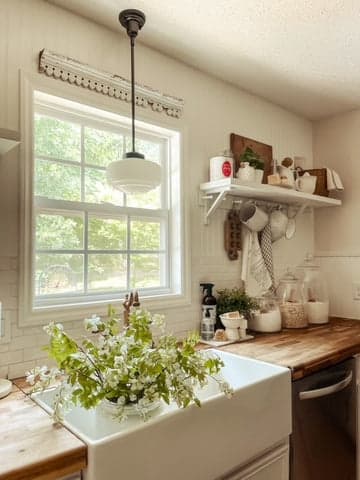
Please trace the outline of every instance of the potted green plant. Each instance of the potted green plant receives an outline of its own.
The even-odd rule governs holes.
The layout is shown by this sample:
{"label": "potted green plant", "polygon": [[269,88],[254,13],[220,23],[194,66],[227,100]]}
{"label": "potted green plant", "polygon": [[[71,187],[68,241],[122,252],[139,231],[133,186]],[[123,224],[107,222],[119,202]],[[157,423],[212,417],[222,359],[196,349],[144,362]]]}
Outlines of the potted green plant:
{"label": "potted green plant", "polygon": [[250,147],[246,147],[245,151],[241,154],[239,158],[240,162],[245,162],[255,169],[255,180],[257,183],[261,183],[263,178],[264,166],[264,162],[258,153],[257,153]]}
{"label": "potted green plant", "polygon": [[[126,418],[128,414],[139,414],[146,420],[150,411],[157,407],[161,401],[168,403],[175,401],[179,407],[185,408],[193,402],[200,407],[200,401],[197,397],[195,388],[206,386],[209,376],[214,378],[220,390],[226,394],[231,396],[232,390],[219,374],[224,363],[215,355],[204,355],[195,348],[198,341],[198,335],[190,334],[181,345],[173,335],[165,335],[163,317],[159,315],[153,315],[145,310],[136,310],[129,315],[129,326],[120,330],[115,312],[110,306],[108,318],[104,320],[96,316],[85,320],[86,336],[79,342],[69,336],[61,324],[52,323],[44,328],[50,337],[50,344],[47,350],[50,356],[58,364],[55,368],[37,367],[27,374],[27,381],[33,385],[33,391],[43,390],[55,383],[58,387],[53,406],[54,411],[53,418],[60,422],[64,413],[64,408],[79,405],[87,409],[93,408],[102,403],[107,404],[114,416],[121,420]],[[160,330],[160,335],[155,339],[153,335],[154,326]]]}
{"label": "potted green plant", "polygon": [[249,321],[251,312],[257,309],[258,305],[256,301],[245,293],[243,289],[235,287],[236,288],[217,290],[217,313],[219,316],[225,313],[236,311],[238,311]]}

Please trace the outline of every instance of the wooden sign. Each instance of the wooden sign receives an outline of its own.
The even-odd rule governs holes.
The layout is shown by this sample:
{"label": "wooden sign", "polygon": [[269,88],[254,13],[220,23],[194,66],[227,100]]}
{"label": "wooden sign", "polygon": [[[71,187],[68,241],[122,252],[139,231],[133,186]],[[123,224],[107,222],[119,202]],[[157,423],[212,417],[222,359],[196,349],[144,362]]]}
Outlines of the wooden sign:
{"label": "wooden sign", "polygon": [[230,148],[233,154],[234,158],[234,170],[235,175],[240,165],[240,157],[247,147],[249,147],[255,152],[259,155],[264,162],[264,174],[263,183],[267,183],[267,179],[268,175],[272,174],[272,166],[273,162],[272,151],[272,146],[259,142],[255,140],[232,133],[230,135]]}

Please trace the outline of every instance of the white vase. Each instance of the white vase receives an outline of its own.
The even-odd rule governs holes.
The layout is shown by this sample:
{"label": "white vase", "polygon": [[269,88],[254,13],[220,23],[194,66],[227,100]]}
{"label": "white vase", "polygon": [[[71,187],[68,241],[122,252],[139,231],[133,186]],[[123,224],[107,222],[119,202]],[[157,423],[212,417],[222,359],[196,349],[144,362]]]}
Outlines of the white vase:
{"label": "white vase", "polygon": [[[117,413],[119,408],[117,404],[105,398],[101,404],[102,411],[114,417]],[[136,416],[141,414],[138,408],[136,402],[135,404],[125,405],[124,409],[124,413],[128,416]],[[148,404],[147,406],[142,408],[142,412],[149,413],[159,408],[162,401],[158,400]]]}
{"label": "white vase", "polygon": [[262,184],[264,173],[264,171],[260,169],[255,169],[255,183],[260,184]]}
{"label": "white vase", "polygon": [[237,172],[237,177],[241,182],[246,183],[251,183],[255,182],[255,168],[251,166],[248,162],[241,162],[240,167]]}

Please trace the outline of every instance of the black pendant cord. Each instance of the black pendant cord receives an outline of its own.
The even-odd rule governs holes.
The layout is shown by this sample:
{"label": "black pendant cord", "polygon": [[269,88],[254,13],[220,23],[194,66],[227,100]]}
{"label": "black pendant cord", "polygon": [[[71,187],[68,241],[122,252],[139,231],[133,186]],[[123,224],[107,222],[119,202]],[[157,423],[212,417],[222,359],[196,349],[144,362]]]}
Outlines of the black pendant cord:
{"label": "black pendant cord", "polygon": [[135,147],[135,68],[134,55],[135,39],[132,35],[130,38],[131,50],[131,93],[132,115],[132,152],[136,152]]}
{"label": "black pendant cord", "polygon": [[124,158],[132,158],[134,157],[144,159],[144,155],[136,152],[135,147],[135,105],[136,101],[135,94],[135,39],[137,36],[139,31],[145,23],[146,18],[143,12],[135,9],[127,9],[119,13],[119,20],[122,26],[125,28],[130,39],[131,53],[131,91],[132,125],[132,152],[125,153]]}

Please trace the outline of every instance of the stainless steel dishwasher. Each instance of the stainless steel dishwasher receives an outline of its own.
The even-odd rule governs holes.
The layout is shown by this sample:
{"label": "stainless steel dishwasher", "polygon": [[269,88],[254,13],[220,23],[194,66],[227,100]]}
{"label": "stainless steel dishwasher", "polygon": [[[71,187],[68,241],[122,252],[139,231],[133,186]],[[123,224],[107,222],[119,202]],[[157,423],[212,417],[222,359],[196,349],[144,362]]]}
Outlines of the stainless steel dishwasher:
{"label": "stainless steel dishwasher", "polygon": [[297,381],[293,382],[293,432],[291,437],[290,462],[290,480],[357,480],[357,403],[356,360],[353,358],[323,370]]}

